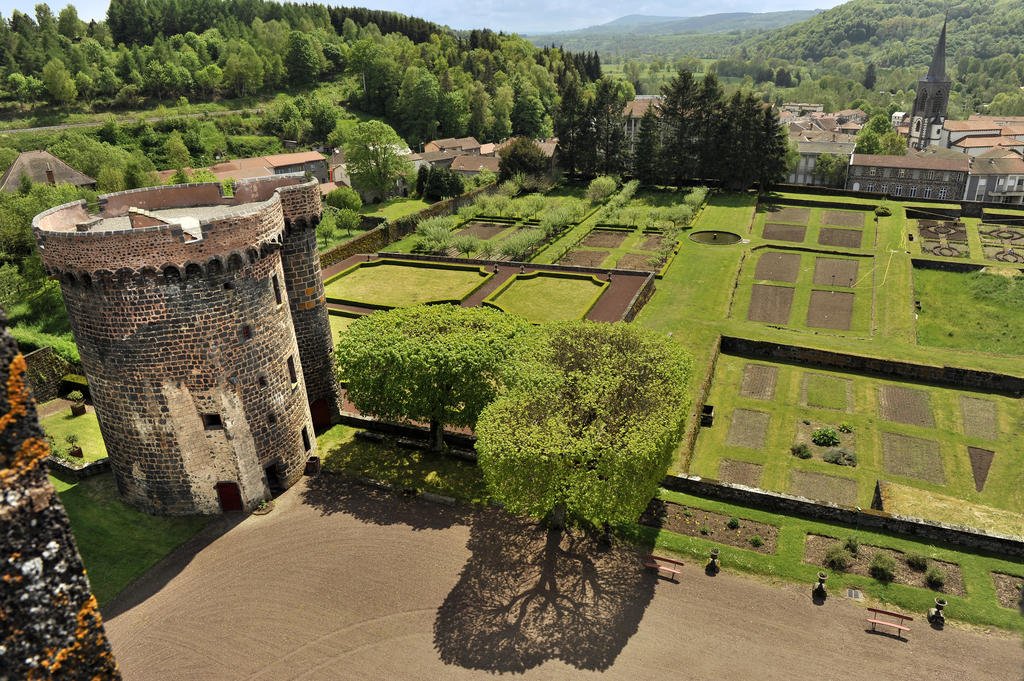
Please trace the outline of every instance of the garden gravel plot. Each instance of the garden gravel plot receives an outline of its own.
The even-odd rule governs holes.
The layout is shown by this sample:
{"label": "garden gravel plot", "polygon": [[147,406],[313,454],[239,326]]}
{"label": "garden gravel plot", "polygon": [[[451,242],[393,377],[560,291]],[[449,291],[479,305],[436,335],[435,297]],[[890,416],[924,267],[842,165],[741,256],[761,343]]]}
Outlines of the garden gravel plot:
{"label": "garden gravel plot", "polygon": [[976,491],[982,492],[995,454],[994,451],[972,446],[968,446],[968,452],[971,463],[973,478],[975,483]]}
{"label": "garden gravel plot", "polygon": [[[856,454],[856,432],[847,433],[839,432],[837,428],[837,423],[812,421],[808,424],[800,421],[797,426],[795,441],[806,444],[813,454],[814,459],[824,462],[824,457],[829,451],[843,450]],[[823,427],[830,427],[837,430],[837,434],[840,439],[840,444],[834,447],[829,447],[816,445],[812,440],[813,431]],[[839,464],[828,464],[837,466]]]}
{"label": "garden gravel plot", "polygon": [[[775,552],[779,530],[776,526],[742,518],[737,518],[739,525],[734,529],[729,527],[730,516],[691,507],[659,499],[653,499],[640,517],[639,523],[684,535],[705,538],[718,543],[725,544],[766,554],[771,554]],[[761,538],[760,546],[756,546],[750,542],[755,536]]]}
{"label": "garden gravel plot", "polygon": [[[915,571],[906,564],[907,554],[891,549],[865,544],[860,544],[856,555],[850,555],[850,565],[844,572],[870,577],[869,567],[874,556],[880,553],[887,554],[894,560],[893,583],[920,588],[929,588],[925,580],[925,571]],[[808,533],[805,544],[804,562],[825,567],[825,556],[830,547],[837,545],[842,545],[845,540]],[[928,565],[940,568],[945,574],[945,582],[942,588],[936,591],[941,593],[961,596],[965,594],[964,582],[960,566],[954,563],[928,558]]]}
{"label": "garden gravel plot", "polygon": [[774,398],[778,372],[777,367],[749,363],[744,366],[743,376],[739,392],[740,396],[754,399],[769,400]]}
{"label": "garden gravel plot", "polygon": [[951,242],[967,243],[967,232],[965,223],[957,221],[945,221],[921,220],[918,223],[918,228],[922,239],[931,240],[939,240],[944,239]]}
{"label": "garden gravel plot", "polygon": [[720,480],[725,482],[753,487],[759,487],[763,470],[763,466],[760,464],[729,459],[721,459],[719,466],[719,471],[718,475]]}
{"label": "garden gravel plot", "polygon": [[747,317],[749,321],[754,321],[784,325],[788,323],[794,294],[794,288],[760,284],[754,284],[751,291],[750,302]]}
{"label": "garden gravel plot", "polygon": [[860,212],[833,210],[825,210],[821,222],[825,225],[854,228],[863,228],[865,220],[865,213]]}
{"label": "garden gravel plot", "polygon": [[855,297],[855,293],[830,291],[812,290],[810,297],[806,323],[808,327],[842,330],[849,330],[851,326]]}
{"label": "garden gravel plot", "polygon": [[961,395],[960,400],[964,434],[969,437],[993,441],[999,440],[1000,432],[998,422],[998,407],[996,403],[989,400]]}
{"label": "garden gravel plot", "polygon": [[1016,576],[998,572],[992,572],[992,576],[998,600],[1000,606],[1007,608],[1018,610],[1024,615],[1024,577]]}
{"label": "garden gravel plot", "polygon": [[482,240],[489,240],[497,236],[514,225],[480,222],[470,222],[457,232],[457,235],[464,236],[472,236]]}
{"label": "garden gravel plot", "polygon": [[656,259],[655,264],[652,264],[652,256],[647,254],[627,253],[619,258],[615,265],[616,269],[623,269],[639,271],[655,272],[659,271],[664,264],[664,259]]}
{"label": "garden gravel plot", "polygon": [[770,417],[767,412],[739,408],[733,411],[726,440],[727,445],[759,450],[764,449]]}
{"label": "garden gravel plot", "polygon": [[799,274],[801,259],[800,254],[796,253],[770,252],[762,253],[758,260],[755,272],[755,280],[769,280],[795,283]]}
{"label": "garden gravel plot", "polygon": [[962,247],[952,244],[945,243],[938,241],[924,239],[921,243],[921,247],[922,253],[940,257],[948,257],[965,258],[969,257],[969,250],[966,246]]}
{"label": "garden gravel plot", "polygon": [[843,229],[823,227],[819,232],[818,243],[822,245],[850,248],[861,248],[863,234],[861,230]]}
{"label": "garden gravel plot", "polygon": [[857,501],[857,480],[802,470],[792,470],[789,493],[817,501],[823,501],[849,507],[855,506]]}
{"label": "garden gravel plot", "polygon": [[932,440],[888,432],[883,432],[882,439],[883,468],[886,472],[896,475],[918,479],[940,485],[945,484],[945,477],[939,442]]}
{"label": "garden gravel plot", "polygon": [[647,251],[657,251],[670,243],[669,239],[660,235],[651,235],[646,238],[638,248],[638,250]]}
{"label": "garden gravel plot", "polygon": [[858,260],[818,257],[815,260],[815,268],[813,282],[816,286],[854,287],[857,279],[859,268]]}
{"label": "garden gravel plot", "polygon": [[983,248],[985,258],[994,261],[1018,264],[1024,263],[1024,247],[1017,246],[1017,248],[1009,247],[986,245]]}
{"label": "garden gravel plot", "polygon": [[852,380],[814,373],[806,373],[803,378],[801,393],[801,402],[806,406],[847,411],[852,401]]}
{"label": "garden gravel plot", "polygon": [[885,385],[877,387],[878,409],[879,417],[887,421],[917,426],[925,428],[935,428],[935,422],[930,403],[930,397],[928,393],[922,390],[890,385]]}
{"label": "garden gravel plot", "polygon": [[606,231],[594,229],[583,241],[582,245],[587,247],[611,249],[617,248],[624,242],[629,233],[622,231]]}
{"label": "garden gravel plot", "polygon": [[806,235],[806,227],[773,223],[766,223],[762,233],[763,238],[767,240],[772,240],[794,242],[803,242]]}
{"label": "garden gravel plot", "polygon": [[790,207],[785,207],[778,210],[770,211],[770,216],[773,221],[798,224],[805,224],[809,221],[810,215],[810,210],[806,208]]}
{"label": "garden gravel plot", "polygon": [[560,258],[557,264],[584,267],[599,267],[609,255],[609,251],[601,250],[574,250]]}

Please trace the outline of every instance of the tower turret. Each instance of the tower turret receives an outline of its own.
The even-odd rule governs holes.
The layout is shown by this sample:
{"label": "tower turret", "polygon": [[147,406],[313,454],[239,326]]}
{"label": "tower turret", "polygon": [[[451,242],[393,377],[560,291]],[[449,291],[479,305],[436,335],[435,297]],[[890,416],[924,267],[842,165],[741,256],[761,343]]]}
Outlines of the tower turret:
{"label": "tower turret", "polygon": [[945,20],[927,74],[919,80],[915,101],[911,113],[908,143],[911,148],[920,150],[938,142],[946,119],[951,83],[946,74],[945,63],[947,24]]}

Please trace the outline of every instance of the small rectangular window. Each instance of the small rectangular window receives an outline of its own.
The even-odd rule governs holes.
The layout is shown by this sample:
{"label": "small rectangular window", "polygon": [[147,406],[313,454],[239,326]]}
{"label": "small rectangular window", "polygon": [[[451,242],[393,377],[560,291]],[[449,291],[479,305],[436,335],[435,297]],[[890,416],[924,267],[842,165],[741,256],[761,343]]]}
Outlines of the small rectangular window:
{"label": "small rectangular window", "polygon": [[223,422],[220,414],[216,413],[203,413],[202,417],[205,430],[223,429]]}
{"label": "small rectangular window", "polygon": [[291,383],[293,384],[297,383],[297,376],[294,359],[293,357],[289,357],[287,361],[288,372]]}
{"label": "small rectangular window", "polygon": [[282,304],[282,295],[279,281],[276,273],[272,278],[272,284],[274,292],[275,298],[277,304]]}
{"label": "small rectangular window", "polygon": [[311,443],[307,427],[305,425],[301,431],[304,449],[307,452],[309,452],[311,448]]}

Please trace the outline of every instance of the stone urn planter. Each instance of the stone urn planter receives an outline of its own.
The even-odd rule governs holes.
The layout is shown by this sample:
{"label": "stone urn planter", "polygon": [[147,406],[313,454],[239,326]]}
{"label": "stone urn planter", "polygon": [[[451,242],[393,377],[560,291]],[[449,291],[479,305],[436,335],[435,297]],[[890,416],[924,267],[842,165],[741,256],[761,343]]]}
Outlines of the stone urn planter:
{"label": "stone urn planter", "polygon": [[936,606],[928,611],[927,619],[933,626],[941,628],[944,624],[945,620],[944,612],[943,611],[947,604],[946,600],[940,597],[936,597],[934,602]]}
{"label": "stone urn planter", "polygon": [[[78,441],[78,436],[72,433],[65,437],[65,441],[68,446],[67,454],[72,457],[80,459],[84,457],[83,451],[77,443]],[[83,408],[84,410],[84,403]]]}
{"label": "stone urn planter", "polygon": [[83,392],[75,390],[68,393],[67,398],[71,403],[71,412],[72,418],[86,414],[86,407]]}

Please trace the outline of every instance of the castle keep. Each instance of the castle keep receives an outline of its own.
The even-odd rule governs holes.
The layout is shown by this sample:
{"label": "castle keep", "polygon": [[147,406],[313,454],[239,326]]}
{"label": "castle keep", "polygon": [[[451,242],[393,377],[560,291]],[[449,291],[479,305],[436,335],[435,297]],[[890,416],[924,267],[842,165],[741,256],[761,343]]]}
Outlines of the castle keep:
{"label": "castle keep", "polygon": [[337,413],[337,389],[331,365],[332,343],[315,240],[321,207],[318,185],[299,176],[279,176],[238,182],[233,196],[225,196],[217,183],[150,188],[101,196],[98,214],[89,213],[84,202],[66,204],[37,215],[32,224],[46,271],[59,281],[119,491],[128,502],[146,511],[163,514],[215,513],[221,510],[247,510],[300,479],[307,457],[315,453],[314,423],[327,424]]}

